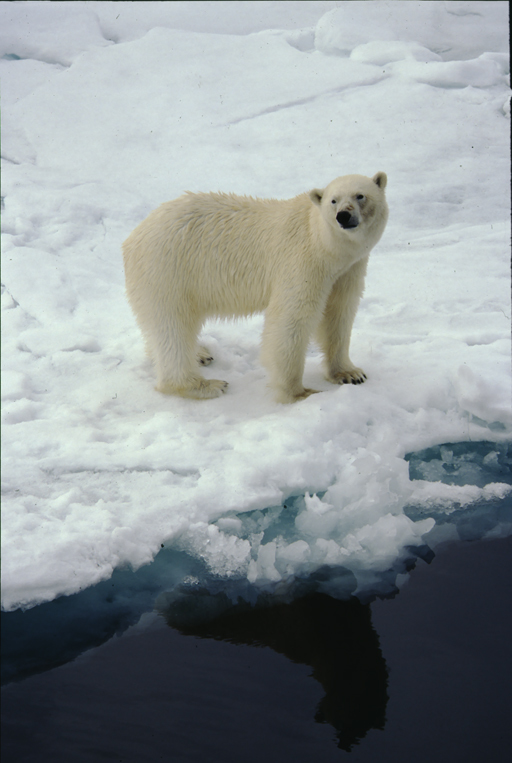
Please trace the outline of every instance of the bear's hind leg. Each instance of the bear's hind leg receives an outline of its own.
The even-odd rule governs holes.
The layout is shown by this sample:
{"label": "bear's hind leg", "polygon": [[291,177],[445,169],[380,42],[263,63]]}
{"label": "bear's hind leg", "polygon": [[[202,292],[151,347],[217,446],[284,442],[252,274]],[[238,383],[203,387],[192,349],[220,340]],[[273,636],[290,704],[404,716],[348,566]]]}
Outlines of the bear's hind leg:
{"label": "bear's hind leg", "polygon": [[[220,380],[203,378],[198,371],[197,364],[199,355],[197,345],[197,336],[199,327],[184,326],[182,322],[169,319],[167,326],[161,326],[153,340],[157,378],[156,388],[160,393],[198,399],[208,399],[219,397],[228,387],[227,382]],[[208,352],[206,358],[211,358]]]}

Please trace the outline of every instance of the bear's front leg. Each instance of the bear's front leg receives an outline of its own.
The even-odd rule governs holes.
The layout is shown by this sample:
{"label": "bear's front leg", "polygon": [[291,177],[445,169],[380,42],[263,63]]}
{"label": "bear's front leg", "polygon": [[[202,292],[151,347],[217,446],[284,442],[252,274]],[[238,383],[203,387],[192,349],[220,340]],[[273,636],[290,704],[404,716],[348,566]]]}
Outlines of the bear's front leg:
{"label": "bear's front leg", "polygon": [[326,370],[326,379],[332,383],[339,384],[361,384],[368,378],[362,369],[355,366],[349,358],[349,348],[353,324],[364,286],[364,277],[366,272],[367,258],[355,264],[346,274],[337,280],[333,286],[325,307],[324,314],[317,331],[317,338],[324,354]]}
{"label": "bear's front leg", "polygon": [[303,376],[306,353],[312,330],[313,320],[310,314],[300,318],[292,312],[287,312],[280,299],[275,299],[269,306],[266,312],[262,343],[261,361],[270,373],[270,384],[274,390],[276,401],[282,403],[293,403],[319,391],[303,387]]}

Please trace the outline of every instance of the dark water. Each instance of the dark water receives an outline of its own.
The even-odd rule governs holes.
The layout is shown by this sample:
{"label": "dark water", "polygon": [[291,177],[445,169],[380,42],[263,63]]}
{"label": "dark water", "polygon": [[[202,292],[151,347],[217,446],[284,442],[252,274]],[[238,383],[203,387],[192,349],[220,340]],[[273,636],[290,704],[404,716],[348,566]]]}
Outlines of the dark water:
{"label": "dark water", "polygon": [[[160,600],[161,614],[145,615],[141,624],[57,668],[65,644],[69,660],[83,649],[83,644],[99,643],[110,634],[92,629],[92,609],[82,608],[82,621],[71,645],[64,635],[72,615],[61,605],[61,619],[48,617],[56,603],[23,620],[23,613],[7,613],[6,681],[15,678],[2,689],[2,763],[76,763],[92,761],[225,763],[338,761],[440,763],[508,763],[512,753],[512,538],[455,544],[439,552],[430,565],[420,561],[397,597],[363,604],[356,600],[341,602],[316,592],[294,602],[271,607],[225,606],[220,593]],[[127,610],[116,609],[120,632],[126,627]],[[25,679],[19,655],[26,654]],[[32,644],[24,623],[35,637]],[[39,657],[33,643],[42,645]]]}

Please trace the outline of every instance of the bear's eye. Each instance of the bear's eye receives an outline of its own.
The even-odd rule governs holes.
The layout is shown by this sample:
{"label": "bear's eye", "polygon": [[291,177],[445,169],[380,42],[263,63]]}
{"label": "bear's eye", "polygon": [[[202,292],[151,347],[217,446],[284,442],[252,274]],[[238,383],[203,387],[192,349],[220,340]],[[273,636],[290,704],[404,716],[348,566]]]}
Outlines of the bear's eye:
{"label": "bear's eye", "polygon": [[360,201],[364,201],[365,200],[365,196],[363,194],[359,194],[356,196],[356,200]]}
{"label": "bear's eye", "polygon": [[333,205],[337,203],[336,200],[337,199],[332,199],[331,203],[333,204]]}

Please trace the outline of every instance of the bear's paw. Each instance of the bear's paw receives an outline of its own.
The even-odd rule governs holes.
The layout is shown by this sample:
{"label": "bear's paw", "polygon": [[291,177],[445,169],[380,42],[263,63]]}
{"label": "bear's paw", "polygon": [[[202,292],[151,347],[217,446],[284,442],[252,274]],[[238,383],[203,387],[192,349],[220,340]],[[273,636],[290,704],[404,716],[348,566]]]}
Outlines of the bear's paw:
{"label": "bear's paw", "polygon": [[313,394],[316,394],[320,391],[308,388],[303,388],[302,392],[293,393],[293,394],[283,390],[277,390],[275,398],[277,403],[289,404],[305,399]]}
{"label": "bear's paw", "polygon": [[198,347],[197,357],[199,364],[206,366],[210,364],[213,360],[212,356],[208,349],[203,346]]}
{"label": "bear's paw", "polygon": [[364,383],[367,379],[366,374],[359,368],[355,368],[334,373],[326,377],[329,382],[336,384],[353,384],[355,385]]}
{"label": "bear's paw", "polygon": [[163,394],[176,395],[183,397],[195,399],[211,399],[219,397],[228,389],[228,383],[222,380],[208,379],[198,379],[189,385],[191,386],[179,387],[166,383],[164,383],[156,389]]}

